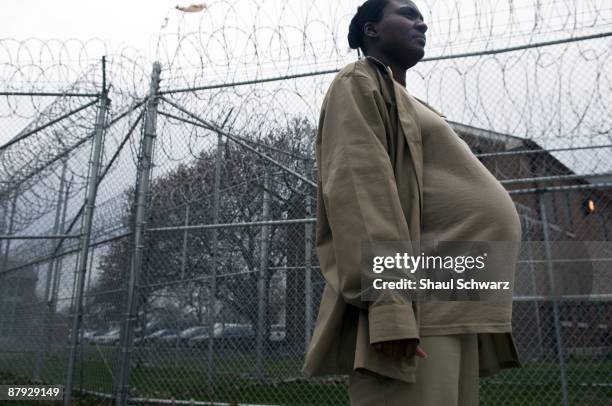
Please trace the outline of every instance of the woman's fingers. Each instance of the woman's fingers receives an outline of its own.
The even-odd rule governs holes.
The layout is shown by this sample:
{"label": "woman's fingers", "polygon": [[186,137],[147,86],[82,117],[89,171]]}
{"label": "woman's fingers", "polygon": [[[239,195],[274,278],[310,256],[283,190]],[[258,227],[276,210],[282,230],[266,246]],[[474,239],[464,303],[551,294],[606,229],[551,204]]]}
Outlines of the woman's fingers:
{"label": "woman's fingers", "polygon": [[415,355],[421,358],[427,358],[428,356],[428,354],[419,346],[416,347]]}

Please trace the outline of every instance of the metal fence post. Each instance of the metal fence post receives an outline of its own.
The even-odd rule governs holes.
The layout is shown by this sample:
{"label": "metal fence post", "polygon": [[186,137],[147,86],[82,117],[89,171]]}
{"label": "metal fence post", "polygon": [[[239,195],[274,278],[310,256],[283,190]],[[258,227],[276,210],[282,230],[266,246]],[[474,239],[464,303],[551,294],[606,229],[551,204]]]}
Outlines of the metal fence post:
{"label": "metal fence post", "polygon": [[89,305],[90,299],[89,294],[91,290],[91,279],[93,271],[93,267],[95,256],[96,247],[92,247],[89,255],[90,257],[89,268],[89,272],[87,276],[86,293],[85,297],[86,296],[85,302],[88,306]]}
{"label": "metal fence post", "polygon": [[190,205],[191,204],[187,203],[185,211],[185,217],[184,226],[186,227],[183,233],[183,241],[181,261],[181,278],[180,276],[181,281],[184,280],[184,276],[186,265],[187,250],[188,238],[188,231],[187,227],[189,226],[190,208]]}
{"label": "metal fence post", "polygon": [[[13,232],[14,219],[16,211],[17,189],[13,192],[14,194],[11,200],[11,208],[9,216],[8,226],[6,232],[7,235],[11,235]],[[0,246],[0,255],[2,255],[2,261],[0,264],[0,270],[5,271],[7,267],[11,240],[7,239],[5,244]],[[0,312],[0,336],[6,328],[4,318],[4,312]],[[3,220],[3,227],[6,227],[6,221]],[[0,295],[4,292],[0,291]],[[4,214],[3,217],[4,219],[6,214]],[[1,250],[4,248],[4,251]]]}
{"label": "metal fence post", "polygon": [[[81,326],[82,316],[82,309],[83,295],[89,248],[94,211],[101,165],[103,142],[106,125],[106,117],[108,108],[110,101],[108,97],[108,90],[104,79],[103,87],[98,110],[95,127],[92,150],[90,172],[87,187],[87,194],[85,203],[85,207],[81,229],[80,253],[79,257],[76,290],[76,302],[74,308],[75,312],[73,320],[71,335],[70,353],[68,364],[64,397],[64,405],[69,406],[71,403],[71,394],[74,378],[79,332]],[[104,73],[106,68],[106,61],[103,56],[102,63]]]}
{"label": "metal fence post", "polygon": [[[63,260],[62,256],[63,248],[59,247],[57,254],[58,258],[55,262],[52,287],[49,306],[50,310],[50,321],[49,323],[50,333],[49,339],[51,344],[54,338],[55,316],[56,316],[60,282]],[[68,203],[70,196],[70,190],[72,182],[72,177],[71,180],[67,183],[64,198],[62,217],[60,228],[60,233],[64,234],[67,214]]]}
{"label": "metal fence post", "polygon": [[135,315],[137,288],[143,260],[144,242],[151,173],[153,165],[153,148],[156,136],[156,129],[158,100],[161,66],[157,61],[153,66],[149,94],[146,107],[146,114],[144,124],[144,132],[141,147],[141,154],[139,158],[139,169],[137,177],[136,206],[134,228],[134,248],[131,259],[127,288],[126,312],[121,335],[121,353],[120,368],[118,378],[116,400],[118,405],[126,405],[129,393],[130,355],[132,346]]}
{"label": "metal fence post", "polygon": [[[0,235],[6,235],[7,218],[7,214],[8,210],[7,205],[7,196],[11,196],[3,193],[0,196],[0,208],[1,212],[0,219]],[[0,240],[0,255],[2,255],[4,251],[4,240]]]}
{"label": "metal fence post", "polygon": [[[45,324],[43,328],[43,340],[42,345],[38,351],[32,377],[33,382],[40,382],[40,375],[44,366],[44,362],[50,343],[50,332],[51,306],[52,305],[51,296],[54,292],[52,291],[53,275],[56,259],[52,258],[49,262],[47,270],[44,298],[47,309]],[[59,234],[62,212],[67,164],[64,159],[58,194],[53,231],[53,234]]]}
{"label": "metal fence post", "polygon": [[538,198],[541,218],[542,222],[545,247],[545,252],[547,263],[547,273],[551,288],[551,297],[553,308],[554,327],[555,335],[555,341],[560,371],[560,375],[562,395],[562,405],[567,406],[568,404],[568,396],[567,379],[565,365],[560,323],[556,289],[554,280],[552,260],[550,245],[549,227],[547,218],[546,207],[544,201],[543,192],[538,192]]}
{"label": "metal fence post", "polygon": [[[538,296],[537,285],[535,277],[534,258],[532,243],[531,228],[531,223],[528,218],[525,221],[525,235],[527,243],[530,274],[530,281],[532,285],[533,289],[532,296],[537,297]],[[534,311],[536,322],[537,333],[538,339],[538,357],[542,356],[544,351],[541,327],[542,328],[540,313],[539,308],[539,301],[535,297],[533,301],[534,307]]]}
{"label": "metal fence post", "polygon": [[[313,321],[313,297],[312,274],[312,254],[313,232],[313,224],[309,222],[305,224],[305,337],[305,352],[307,349],[311,338]],[[312,198],[309,193],[306,197],[306,218],[312,218]]]}
{"label": "metal fence post", "polygon": [[[209,396],[214,396],[214,348],[215,330],[216,282],[217,267],[219,266],[218,251],[218,228],[212,229],[212,250],[211,273],[210,295],[207,307],[208,320],[207,361],[207,383]],[[213,224],[219,224],[220,194],[221,171],[222,169],[221,162],[223,155],[222,145],[223,146],[222,134],[218,131],[217,136],[217,141],[215,167],[215,178],[213,196]]]}
{"label": "metal fence post", "polygon": [[[8,225],[7,231],[7,235],[11,235],[14,231],[14,220],[16,212],[18,193],[18,189],[15,189],[11,203],[11,208]],[[11,242],[11,238],[6,240],[5,248],[3,256],[1,270],[4,271],[6,270],[8,264],[8,260]]]}
{"label": "metal fence post", "polygon": [[[187,258],[188,236],[188,231],[190,211],[190,205],[191,204],[187,203],[185,209],[185,218],[184,223],[185,229],[183,233],[183,238],[181,254],[181,265],[180,278],[181,282],[184,281],[185,273]],[[174,357],[174,361],[175,367],[180,366],[179,357]],[[178,349],[180,345],[180,336],[181,335],[177,334],[176,339],[176,345]],[[182,284],[182,288],[186,287]]]}
{"label": "metal fence post", "polygon": [[[263,376],[263,359],[264,345],[268,338],[264,334],[266,330],[266,317],[268,293],[266,289],[268,258],[269,226],[264,224],[261,229],[261,233],[258,283],[257,282],[258,292],[258,305],[257,309],[258,313],[257,325],[256,350],[256,374],[259,378]],[[269,174],[267,169],[264,165],[263,199],[262,216],[262,221],[269,221],[270,209],[270,196],[268,192],[269,186]]]}

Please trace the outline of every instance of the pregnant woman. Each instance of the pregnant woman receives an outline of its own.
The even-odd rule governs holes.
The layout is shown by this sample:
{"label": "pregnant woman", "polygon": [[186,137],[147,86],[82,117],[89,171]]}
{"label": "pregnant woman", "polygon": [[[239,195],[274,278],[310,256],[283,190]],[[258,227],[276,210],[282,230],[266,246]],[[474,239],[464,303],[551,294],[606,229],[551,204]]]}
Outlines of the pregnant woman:
{"label": "pregnant woman", "polygon": [[[520,365],[511,330],[511,302],[498,307],[475,301],[413,301],[389,291],[385,301],[362,301],[361,249],[363,241],[521,241],[520,218],[506,190],[480,162],[437,111],[413,96],[406,87],[406,72],[424,57],[427,27],[417,6],[411,0],[369,0],[359,7],[350,24],[348,40],[351,48],[360,50],[365,57],[344,67],[332,81],[322,106],[317,135],[318,195],[316,244],[321,270],[326,282],[313,335],[306,355],[303,370],[306,376],[348,373],[350,405],[477,405],[479,401],[479,377]],[[518,256],[518,250],[508,254]]]}

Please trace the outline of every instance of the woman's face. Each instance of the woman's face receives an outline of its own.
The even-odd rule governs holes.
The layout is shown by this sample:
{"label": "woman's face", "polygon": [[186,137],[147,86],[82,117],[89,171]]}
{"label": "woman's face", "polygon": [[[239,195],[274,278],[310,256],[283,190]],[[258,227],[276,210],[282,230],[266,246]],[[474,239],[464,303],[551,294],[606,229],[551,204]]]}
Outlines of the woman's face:
{"label": "woman's face", "polygon": [[426,42],[425,33],[428,27],[423,21],[423,17],[415,3],[409,0],[390,0],[383,10],[383,16],[380,22],[372,23],[375,40],[371,41],[368,51],[376,47],[379,52],[391,58],[399,64],[407,68],[413,66],[424,57],[424,50]]}

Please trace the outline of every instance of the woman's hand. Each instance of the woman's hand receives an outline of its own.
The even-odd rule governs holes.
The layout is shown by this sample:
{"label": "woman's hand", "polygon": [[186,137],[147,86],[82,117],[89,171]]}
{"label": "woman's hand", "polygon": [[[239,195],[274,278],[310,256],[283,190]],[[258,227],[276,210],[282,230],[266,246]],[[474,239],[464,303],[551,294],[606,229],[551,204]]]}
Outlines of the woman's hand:
{"label": "woman's hand", "polygon": [[376,350],[380,351],[384,354],[399,360],[403,357],[411,358],[416,355],[421,358],[427,358],[427,353],[417,344],[418,340],[414,339],[403,339],[401,340],[396,340],[376,343],[372,345]]}

